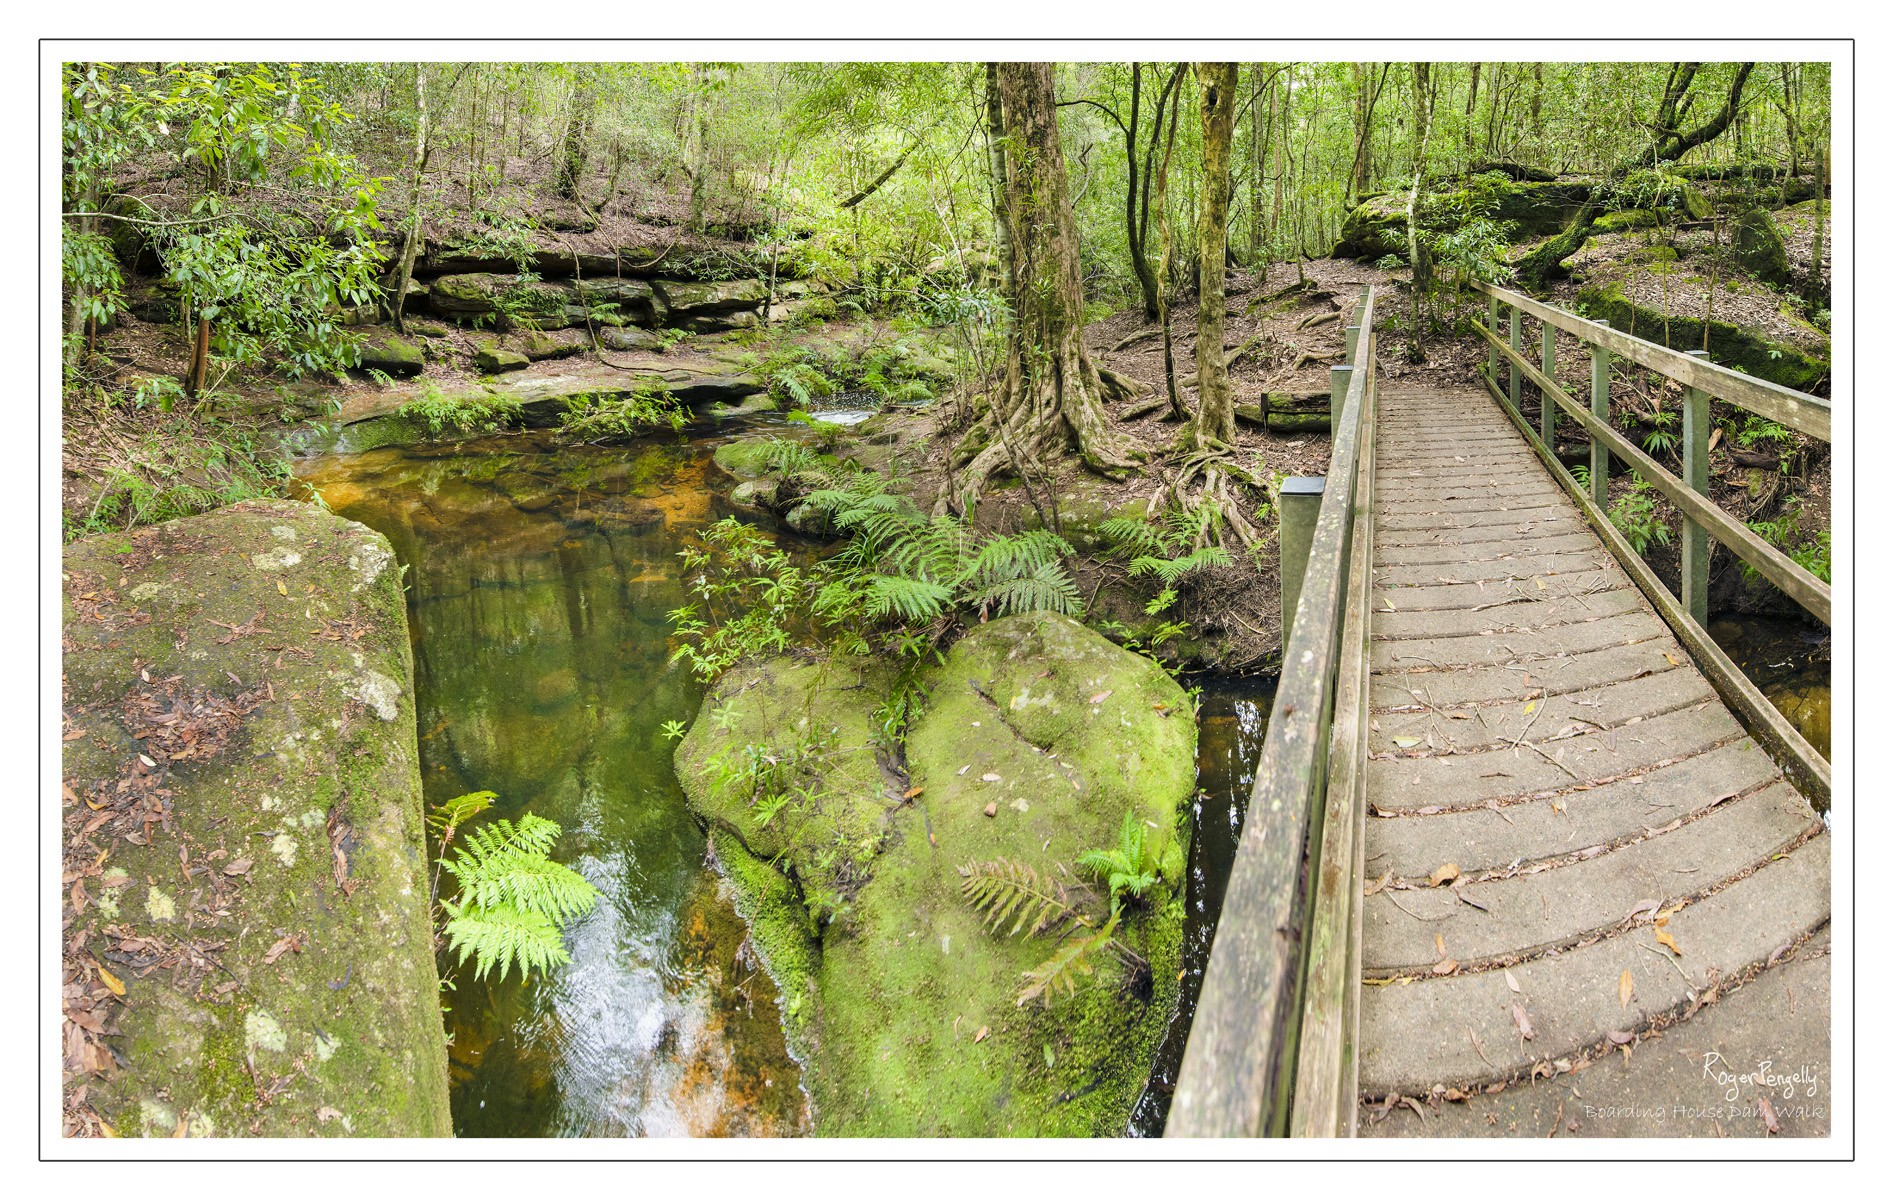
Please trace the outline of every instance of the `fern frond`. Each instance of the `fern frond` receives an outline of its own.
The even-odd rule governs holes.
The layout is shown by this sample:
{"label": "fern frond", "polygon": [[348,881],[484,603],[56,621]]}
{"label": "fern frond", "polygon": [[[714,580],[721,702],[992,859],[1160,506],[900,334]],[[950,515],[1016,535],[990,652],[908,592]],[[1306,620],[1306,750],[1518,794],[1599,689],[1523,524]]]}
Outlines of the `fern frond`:
{"label": "fern frond", "polygon": [[1098,527],[1099,534],[1118,551],[1141,555],[1155,555],[1165,548],[1157,529],[1143,519],[1131,517],[1115,517],[1102,522]]}
{"label": "fern frond", "polygon": [[971,862],[957,868],[962,878],[962,900],[983,916],[987,930],[996,934],[1009,917],[1014,921],[1006,936],[1058,932],[1070,925],[1090,926],[1091,921],[1073,905],[1068,889],[1048,875],[1042,875],[1026,864],[1002,858],[984,862]]}
{"label": "fern frond", "polygon": [[483,978],[495,968],[502,979],[513,965],[517,965],[523,977],[534,971],[544,972],[570,961],[558,922],[544,913],[526,910],[510,905],[485,906],[442,901],[450,917],[445,927],[450,949],[458,953],[461,964],[471,957],[476,961],[476,977]]}
{"label": "fern frond", "polygon": [[867,609],[871,616],[884,617],[892,613],[909,622],[930,622],[938,617],[952,597],[952,590],[942,585],[923,580],[891,575],[875,575],[869,582]]}
{"label": "fern frond", "polygon": [[1061,562],[1042,563],[1032,574],[1022,577],[997,580],[971,590],[966,596],[968,602],[991,610],[1001,616],[1025,612],[1048,611],[1076,617],[1082,613],[1084,605],[1076,585]]}
{"label": "fern frond", "polygon": [[1095,975],[1093,956],[1102,950],[1116,951],[1114,933],[1121,917],[1115,905],[1110,917],[1104,926],[1088,936],[1075,937],[1066,941],[1046,960],[1024,974],[1027,985],[1020,993],[1016,1002],[1020,1007],[1038,998],[1048,1008],[1059,993],[1076,994],[1079,976],[1089,977]]}
{"label": "fern frond", "polygon": [[1233,561],[1227,550],[1219,546],[1210,545],[1184,556],[1169,559],[1143,555],[1132,562],[1129,573],[1134,576],[1153,574],[1159,577],[1166,586],[1173,585],[1187,574],[1211,566],[1227,566]]}
{"label": "fern frond", "polygon": [[427,824],[437,829],[457,828],[489,808],[497,798],[496,793],[489,791],[478,791],[460,796],[433,806],[428,813]]}

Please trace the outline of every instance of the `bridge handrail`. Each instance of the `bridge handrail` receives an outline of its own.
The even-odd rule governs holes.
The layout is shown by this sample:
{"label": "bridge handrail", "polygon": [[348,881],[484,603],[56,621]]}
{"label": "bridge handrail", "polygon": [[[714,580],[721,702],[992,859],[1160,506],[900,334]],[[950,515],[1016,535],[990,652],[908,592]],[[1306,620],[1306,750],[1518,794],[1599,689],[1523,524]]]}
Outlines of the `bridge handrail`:
{"label": "bridge handrail", "polygon": [[[1362,495],[1372,481],[1372,415],[1376,390],[1374,362],[1374,289],[1369,287],[1356,311],[1359,334],[1351,338],[1346,398],[1335,417],[1329,471],[1251,797],[1166,1129],[1167,1137],[1268,1136],[1291,1132],[1289,1095],[1302,1055],[1305,884],[1302,864],[1323,862],[1323,825],[1358,825],[1356,814],[1336,822],[1334,801],[1359,803],[1361,722],[1343,726],[1340,705],[1358,709],[1366,688],[1358,678],[1346,694],[1349,667],[1364,664],[1365,591],[1372,573],[1360,567],[1360,543],[1371,542]],[[1352,1077],[1324,1051],[1322,1072],[1349,1120],[1354,1107]],[[1354,1042],[1348,1009],[1318,1013],[1321,1046]],[[1346,974],[1359,953],[1341,945],[1338,959],[1329,936],[1322,979],[1340,978],[1343,994],[1359,973]],[[1358,920],[1324,907],[1325,929],[1358,943]],[[1312,884],[1316,900],[1332,891],[1346,904],[1359,887],[1328,888],[1320,878]],[[1358,846],[1331,842],[1327,848],[1358,870]],[[1331,712],[1339,734],[1330,742]],[[1330,774],[1338,781],[1330,798]]]}
{"label": "bridge handrail", "polygon": [[[1503,341],[1494,330],[1474,320],[1474,327],[1511,365],[1514,372],[1529,381],[1574,419],[1595,442],[1600,442],[1681,510],[1686,520],[1711,533],[1715,539],[1821,621],[1831,625],[1831,587],[1751,529],[1722,510],[1705,493],[1707,481],[1707,447],[1696,444],[1709,436],[1706,417],[1695,423],[1686,411],[1683,430],[1685,459],[1701,456],[1703,477],[1693,484],[1679,478],[1590,409],[1579,405],[1558,382]],[[1684,603],[1699,623],[1706,624],[1707,600],[1707,545],[1699,570],[1691,571],[1687,545],[1685,549]],[[1499,289],[1483,289],[1520,311],[1529,311],[1507,299],[1518,295]],[[1697,369],[1714,366],[1686,356],[1673,356]],[[1559,313],[1533,301],[1534,307],[1549,313]],[[1593,479],[1597,480],[1597,464],[1592,465]],[[1686,406],[1698,398],[1686,395]],[[1696,386],[1678,378],[1688,389]],[[1654,351],[1663,348],[1641,343]]]}
{"label": "bridge handrail", "polygon": [[1471,287],[1536,319],[1572,335],[1585,344],[1598,345],[1622,357],[1735,406],[1831,444],[1831,402],[1733,370],[1569,313],[1516,291],[1474,280]]}
{"label": "bridge handrail", "polygon": [[[1715,689],[1809,797],[1818,801],[1831,796],[1831,765],[1770,702],[1707,632],[1708,569],[1711,536],[1824,623],[1831,624],[1831,588],[1708,498],[1709,397],[1713,395],[1765,416],[1826,439],[1830,424],[1828,402],[1744,376],[1573,316],[1512,291],[1475,282],[1474,287],[1491,298],[1490,324],[1471,323],[1492,348],[1485,381],[1500,406],[1678,638]],[[1684,384],[1683,439],[1684,478],[1677,477],[1608,423],[1609,353],[1617,353]],[[1614,455],[1683,511],[1681,596],[1673,595],[1607,515],[1609,460]],[[1553,328],[1572,332],[1592,347],[1592,384],[1589,408],[1574,399],[1554,377]],[[1556,418],[1561,409],[1588,433],[1592,447],[1589,486],[1581,485],[1556,456]],[[1519,314],[1538,316],[1542,325],[1542,370],[1520,354]],[[1541,405],[1540,429],[1534,430],[1518,409],[1521,381],[1529,381],[1554,403]],[[1510,344],[1496,332],[1501,306],[1511,308]],[[1498,385],[1498,361],[1502,356],[1510,366],[1510,396]]]}

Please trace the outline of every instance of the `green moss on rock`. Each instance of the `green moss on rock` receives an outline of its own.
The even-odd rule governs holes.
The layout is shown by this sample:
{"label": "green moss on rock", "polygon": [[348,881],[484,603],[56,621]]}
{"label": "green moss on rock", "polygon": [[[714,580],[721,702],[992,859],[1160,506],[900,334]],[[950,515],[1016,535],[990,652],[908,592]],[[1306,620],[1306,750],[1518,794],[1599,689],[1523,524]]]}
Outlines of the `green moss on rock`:
{"label": "green moss on rock", "polygon": [[[1819,330],[1784,307],[1782,317],[1805,333],[1805,344],[1767,338],[1756,331],[1715,320],[1707,321],[1709,350],[1712,361],[1796,390],[1811,391],[1829,376],[1831,370],[1827,338]],[[1589,315],[1606,318],[1616,328],[1659,340],[1666,324],[1671,345],[1686,347],[1704,346],[1704,320],[1664,314],[1627,299],[1621,282],[1613,281],[1585,287],[1579,291],[1578,302]]]}
{"label": "green moss on rock", "polygon": [[[1005,857],[1053,873],[1088,849],[1111,845],[1127,809],[1146,822],[1154,842],[1174,838],[1194,784],[1195,729],[1188,697],[1161,669],[1064,617],[1031,613],[982,624],[918,679],[927,698],[904,743],[911,797],[888,782],[889,751],[845,737],[830,751],[821,804],[877,815],[880,849],[857,863],[844,906],[825,925],[811,926],[807,916],[810,882],[826,868],[808,843],[783,846],[770,864],[751,835],[731,836],[728,798],[716,796],[704,764],[713,746],[757,746],[779,754],[803,729],[776,716],[776,699],[741,707],[743,696],[799,692],[808,727],[869,732],[886,693],[871,671],[814,682],[809,667],[779,660],[747,669],[713,694],[677,754],[678,772],[693,805],[712,826],[720,860],[785,995],[784,1012],[792,1047],[804,1060],[819,1132],[855,1136],[1077,1136],[1122,1134],[1176,1000],[1183,911],[1171,880],[1129,912],[1118,936],[1149,960],[1149,974],[1134,979],[1105,966],[1092,985],[1048,1008],[1017,1003],[1025,975],[1054,949],[1050,939],[995,936],[961,900],[959,866]],[[741,716],[711,716],[736,696]]]}
{"label": "green moss on rock", "polygon": [[[94,954],[128,989],[111,1045],[121,1069],[87,1080],[92,1108],[123,1135],[449,1136],[445,1048],[433,947],[405,606],[392,550],[380,535],[307,504],[251,502],[129,534],[77,541],[65,550],[65,715],[87,735],[64,744],[63,779],[76,795],[115,795],[120,781],[152,776],[166,791],[167,821],[149,827],[108,824],[90,835],[120,886],[73,918]],[[167,740],[150,718],[183,703],[185,712],[235,714],[208,721],[190,745]],[[155,966],[189,947],[179,971]],[[265,959],[282,938],[301,945]],[[148,830],[143,846],[117,835]]]}

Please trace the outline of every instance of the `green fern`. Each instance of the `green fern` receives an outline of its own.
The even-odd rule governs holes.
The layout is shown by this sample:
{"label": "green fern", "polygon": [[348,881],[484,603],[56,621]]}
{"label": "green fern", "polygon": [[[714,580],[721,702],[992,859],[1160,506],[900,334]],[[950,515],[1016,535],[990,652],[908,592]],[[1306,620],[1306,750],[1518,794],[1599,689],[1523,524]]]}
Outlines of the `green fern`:
{"label": "green fern", "polygon": [[1028,575],[997,580],[970,588],[964,593],[966,601],[979,609],[1002,616],[1025,612],[1048,611],[1073,616],[1081,615],[1084,605],[1076,585],[1062,564],[1054,562],[1040,565]]}
{"label": "green fern", "polygon": [[1173,586],[1187,574],[1212,566],[1226,566],[1233,562],[1228,551],[1219,546],[1209,545],[1188,554],[1173,558],[1160,558],[1146,555],[1136,558],[1130,566],[1129,573],[1134,576],[1155,574],[1166,587]]}
{"label": "green fern", "polygon": [[[1180,875],[1180,846],[1173,857],[1167,849],[1163,855],[1153,854],[1146,833],[1146,828],[1133,809],[1128,809],[1120,826],[1118,845],[1108,848],[1088,851],[1078,857],[1077,864],[1107,884],[1114,897],[1122,893],[1141,899],[1158,881],[1165,865],[1175,864]],[[1177,846],[1173,838],[1169,846]]]}
{"label": "green fern", "polygon": [[940,616],[953,594],[950,588],[926,580],[894,575],[876,575],[869,581],[867,611],[876,618],[894,615],[907,622],[931,622]]}
{"label": "green fern", "polygon": [[568,962],[561,929],[563,923],[592,909],[599,898],[596,888],[580,874],[548,857],[561,831],[556,823],[527,813],[515,824],[502,818],[466,836],[442,865],[459,883],[458,897],[440,902],[449,917],[445,927],[450,949],[458,953],[460,963],[474,958],[478,978],[495,969],[503,976],[516,964],[523,976]]}

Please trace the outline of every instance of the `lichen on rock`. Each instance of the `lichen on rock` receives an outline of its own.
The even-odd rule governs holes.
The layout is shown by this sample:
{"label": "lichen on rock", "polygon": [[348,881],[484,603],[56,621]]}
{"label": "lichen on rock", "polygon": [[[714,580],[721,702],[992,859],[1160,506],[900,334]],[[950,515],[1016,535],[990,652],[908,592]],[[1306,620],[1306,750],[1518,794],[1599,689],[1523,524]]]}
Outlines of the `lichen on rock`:
{"label": "lichen on rock", "polygon": [[[1149,963],[1144,973],[1104,963],[1070,998],[1021,1004],[1026,973],[1050,957],[1054,940],[992,933],[961,897],[961,866],[1006,858],[1065,881],[1101,921],[1107,901],[1070,870],[1083,851],[1111,846],[1128,811],[1156,844],[1187,836],[1183,816],[1194,785],[1196,732],[1189,698],[1163,670],[1065,617],[1036,612],[988,622],[907,681],[920,689],[920,711],[898,747],[881,733],[880,712],[898,678],[891,668],[770,661],[734,668],[714,687],[676,755],[677,771],[782,993],[785,1030],[805,1067],[819,1133],[854,1136],[1119,1136],[1145,1082],[1177,996],[1183,913],[1178,881],[1166,880],[1128,909],[1117,937]],[[794,779],[803,799],[764,824],[757,819],[755,792],[718,786],[727,763],[753,754],[807,763]]]}
{"label": "lichen on rock", "polygon": [[68,984],[109,1002],[90,1011],[100,1029],[68,1042],[67,1093],[83,1084],[90,1109],[120,1136],[446,1136],[451,1133],[439,984],[434,957],[405,603],[382,536],[308,504],[249,502],[186,520],[73,542],[65,551],[65,864],[86,886],[65,896]]}

